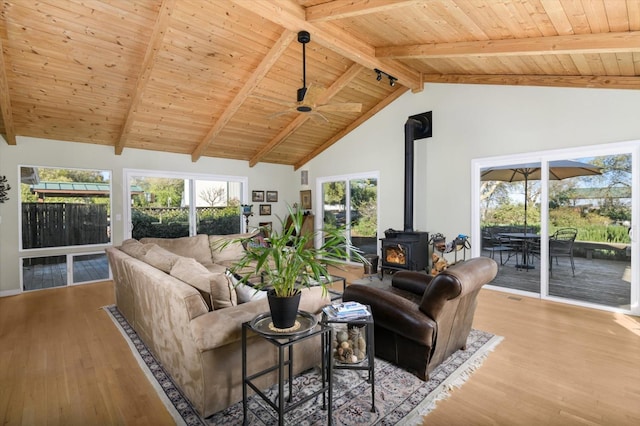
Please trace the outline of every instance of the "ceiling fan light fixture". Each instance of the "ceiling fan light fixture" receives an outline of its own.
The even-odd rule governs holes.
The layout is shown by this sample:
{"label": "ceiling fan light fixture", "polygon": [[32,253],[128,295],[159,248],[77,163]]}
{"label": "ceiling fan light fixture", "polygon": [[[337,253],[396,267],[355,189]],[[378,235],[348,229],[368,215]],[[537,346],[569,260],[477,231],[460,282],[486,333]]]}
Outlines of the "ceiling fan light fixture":
{"label": "ceiling fan light fixture", "polygon": [[296,110],[300,112],[311,112],[312,110],[313,109],[309,106],[305,105],[300,105],[296,107]]}

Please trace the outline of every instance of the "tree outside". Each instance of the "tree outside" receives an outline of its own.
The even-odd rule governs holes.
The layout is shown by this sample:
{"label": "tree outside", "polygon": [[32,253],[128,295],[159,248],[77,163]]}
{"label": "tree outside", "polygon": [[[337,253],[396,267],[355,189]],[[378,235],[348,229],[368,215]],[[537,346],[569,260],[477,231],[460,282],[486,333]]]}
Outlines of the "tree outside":
{"label": "tree outside", "polygon": [[[577,177],[557,181],[549,180],[549,232],[553,233],[558,228],[573,227],[578,229],[577,240],[601,242],[630,243],[629,231],[631,216],[631,156],[626,154],[575,160],[602,167],[602,175]],[[522,226],[524,222],[524,182],[507,182],[489,181],[481,183],[481,226]],[[527,200],[527,227],[535,232],[539,231],[541,210],[540,201],[541,187],[539,181],[529,181]]]}

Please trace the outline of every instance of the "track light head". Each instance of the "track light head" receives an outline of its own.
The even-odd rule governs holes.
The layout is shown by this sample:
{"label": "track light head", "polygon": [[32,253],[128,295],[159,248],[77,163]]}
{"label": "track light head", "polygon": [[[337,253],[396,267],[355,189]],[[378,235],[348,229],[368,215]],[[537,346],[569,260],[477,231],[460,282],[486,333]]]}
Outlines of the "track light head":
{"label": "track light head", "polygon": [[376,80],[381,82],[383,74],[385,76],[389,79],[389,83],[391,87],[395,86],[395,84],[397,80],[398,79],[376,68],[374,71],[377,75]]}

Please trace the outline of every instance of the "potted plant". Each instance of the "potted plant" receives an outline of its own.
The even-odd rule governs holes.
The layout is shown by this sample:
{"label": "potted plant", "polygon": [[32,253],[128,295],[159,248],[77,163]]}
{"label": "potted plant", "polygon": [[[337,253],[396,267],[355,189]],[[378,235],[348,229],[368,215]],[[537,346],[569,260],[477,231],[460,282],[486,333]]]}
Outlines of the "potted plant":
{"label": "potted plant", "polygon": [[[288,205],[288,219],[281,220],[281,231],[272,229],[265,240],[266,244],[262,245],[245,244],[246,249],[242,258],[231,268],[231,272],[251,269],[253,273],[243,276],[238,284],[245,283],[252,275],[261,276],[260,282],[254,285],[255,290],[266,289],[274,327],[282,329],[294,326],[300,300],[300,289],[314,285],[322,285],[324,295],[326,291],[325,283],[330,279],[329,266],[341,267],[350,254],[354,260],[366,262],[360,249],[352,245],[350,240],[346,237],[344,229],[334,228],[305,233],[301,232],[304,218],[303,210],[295,211]],[[317,232],[323,232],[323,244],[319,247],[313,247],[313,241]]]}

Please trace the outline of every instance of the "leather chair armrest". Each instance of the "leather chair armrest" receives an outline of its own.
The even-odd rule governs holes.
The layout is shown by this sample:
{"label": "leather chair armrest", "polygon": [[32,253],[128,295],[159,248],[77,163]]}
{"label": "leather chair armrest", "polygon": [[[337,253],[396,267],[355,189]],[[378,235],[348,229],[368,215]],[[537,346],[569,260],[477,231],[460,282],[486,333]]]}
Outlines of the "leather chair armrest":
{"label": "leather chair armrest", "polygon": [[476,291],[484,285],[494,279],[497,273],[497,263],[492,259],[484,257],[477,257],[456,264],[434,277],[424,294],[420,306],[420,310],[433,319],[437,319],[447,301]]}
{"label": "leather chair armrest", "polygon": [[392,286],[402,290],[405,290],[420,296],[423,295],[427,287],[433,278],[433,276],[413,271],[399,271],[394,274],[392,280]]}
{"label": "leather chair armrest", "polygon": [[343,301],[356,301],[370,306],[373,314],[375,326],[379,326],[429,347],[435,339],[436,323],[430,318],[420,311],[416,303],[382,289],[375,288],[362,284],[350,284],[343,293]]}

